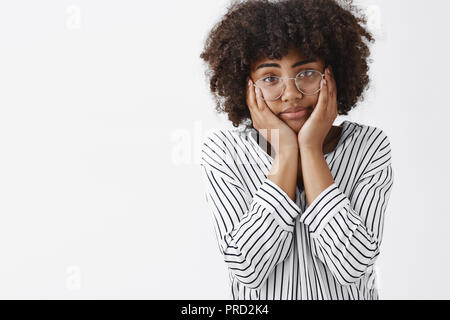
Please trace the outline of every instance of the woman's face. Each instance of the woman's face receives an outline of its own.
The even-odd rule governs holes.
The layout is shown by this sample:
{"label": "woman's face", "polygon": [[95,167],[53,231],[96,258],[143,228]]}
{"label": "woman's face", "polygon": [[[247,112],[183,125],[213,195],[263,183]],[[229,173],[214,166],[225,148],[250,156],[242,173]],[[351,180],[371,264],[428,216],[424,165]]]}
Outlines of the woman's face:
{"label": "woman's face", "polygon": [[[266,101],[267,106],[271,109],[271,111],[297,133],[298,133],[303,125],[311,114],[317,103],[320,91],[313,95],[304,95],[298,90],[293,79],[285,81],[285,89],[276,101]],[[307,60],[298,49],[293,48],[280,60],[273,60],[264,58],[259,60],[252,64],[250,77],[254,83],[258,80],[267,76],[273,76],[294,78],[300,71],[308,69],[316,70],[323,73],[325,68],[324,62],[320,59],[314,60]],[[288,116],[282,112],[291,107],[309,107],[305,115],[292,119],[288,119]]]}

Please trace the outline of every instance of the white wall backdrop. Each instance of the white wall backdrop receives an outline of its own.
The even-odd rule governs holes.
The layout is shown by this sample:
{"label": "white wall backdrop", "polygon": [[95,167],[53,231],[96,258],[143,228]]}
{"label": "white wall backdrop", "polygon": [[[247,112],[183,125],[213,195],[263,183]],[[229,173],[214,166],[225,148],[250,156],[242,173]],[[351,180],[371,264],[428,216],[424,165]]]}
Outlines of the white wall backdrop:
{"label": "white wall backdrop", "polygon": [[[226,299],[228,294],[226,269],[218,250],[211,217],[206,206],[198,163],[200,141],[210,128],[232,128],[225,116],[216,115],[199,56],[208,31],[225,11],[229,1],[219,0],[172,1],[40,0],[0,1],[0,298],[7,299],[104,299]],[[382,299],[449,299],[450,274],[449,187],[450,173],[447,163],[449,156],[449,48],[448,39],[450,2],[442,0],[425,1],[399,0],[359,0],[359,4],[369,14],[371,27],[377,38],[372,55],[372,88],[365,100],[350,116],[337,118],[337,125],[346,119],[380,127],[388,134],[392,146],[395,181],[386,217],[383,243],[377,265],[379,293]]]}

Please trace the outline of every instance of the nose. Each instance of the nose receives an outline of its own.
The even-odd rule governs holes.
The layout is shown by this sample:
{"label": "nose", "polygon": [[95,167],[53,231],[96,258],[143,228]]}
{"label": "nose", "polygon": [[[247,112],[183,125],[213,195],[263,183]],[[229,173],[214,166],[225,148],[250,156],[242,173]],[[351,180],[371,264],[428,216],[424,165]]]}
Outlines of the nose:
{"label": "nose", "polygon": [[299,91],[295,83],[295,79],[284,79],[284,89],[281,96],[282,101],[290,101],[290,100],[294,101],[297,99],[301,99],[303,98],[303,94]]}

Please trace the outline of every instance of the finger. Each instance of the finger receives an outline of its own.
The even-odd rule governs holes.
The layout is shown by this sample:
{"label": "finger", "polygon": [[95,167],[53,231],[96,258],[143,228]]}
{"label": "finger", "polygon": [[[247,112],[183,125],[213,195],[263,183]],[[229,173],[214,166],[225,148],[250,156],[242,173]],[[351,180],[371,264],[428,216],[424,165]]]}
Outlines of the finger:
{"label": "finger", "polygon": [[260,88],[255,88],[256,90],[256,97],[257,105],[259,110],[262,111],[265,109],[266,105],[265,100],[263,98],[262,93]]}
{"label": "finger", "polygon": [[250,78],[249,80],[248,87],[249,95],[249,99],[248,104],[252,112],[253,110],[253,112],[257,109],[256,98],[255,87],[253,82]]}
{"label": "finger", "polygon": [[336,95],[336,87],[335,80],[332,73],[332,70],[330,70],[330,65],[327,69],[327,71],[325,77],[327,81],[328,85],[328,90],[330,99],[334,99],[334,98]]}
{"label": "finger", "polygon": [[325,107],[325,112],[329,112],[329,106],[331,99],[330,95],[331,93],[331,82],[330,77],[329,70],[330,69],[326,68],[325,73],[325,84],[326,90],[325,90],[327,98],[326,101],[327,102],[324,107]]}
{"label": "finger", "polygon": [[316,107],[316,108],[320,109],[317,111],[326,111],[326,109],[328,101],[328,86],[326,82],[326,80],[322,80],[321,88],[318,100]]}
{"label": "finger", "polygon": [[328,103],[327,109],[329,109],[330,114],[334,114],[337,113],[337,90],[336,83],[331,66],[328,66],[327,71],[326,77],[328,85],[329,99],[330,99]]}
{"label": "finger", "polygon": [[253,112],[255,105],[255,97],[254,86],[252,80],[248,78],[247,83],[247,104],[249,108],[250,112]]}

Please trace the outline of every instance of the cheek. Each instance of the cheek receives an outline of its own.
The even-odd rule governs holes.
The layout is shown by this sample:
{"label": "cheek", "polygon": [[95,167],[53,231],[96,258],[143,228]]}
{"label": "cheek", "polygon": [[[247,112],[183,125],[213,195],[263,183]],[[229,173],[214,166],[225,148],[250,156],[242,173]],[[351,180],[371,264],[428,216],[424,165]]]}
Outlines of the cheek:
{"label": "cheek", "polygon": [[276,110],[280,110],[280,106],[278,106],[276,102],[274,102],[266,101],[266,104],[273,113],[278,116],[278,111]]}
{"label": "cheek", "polygon": [[308,96],[307,99],[307,104],[311,106],[315,107],[318,101],[319,95],[318,93],[312,96]]}

